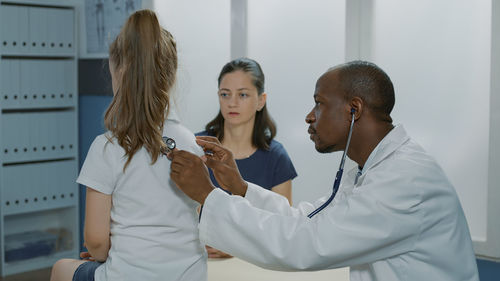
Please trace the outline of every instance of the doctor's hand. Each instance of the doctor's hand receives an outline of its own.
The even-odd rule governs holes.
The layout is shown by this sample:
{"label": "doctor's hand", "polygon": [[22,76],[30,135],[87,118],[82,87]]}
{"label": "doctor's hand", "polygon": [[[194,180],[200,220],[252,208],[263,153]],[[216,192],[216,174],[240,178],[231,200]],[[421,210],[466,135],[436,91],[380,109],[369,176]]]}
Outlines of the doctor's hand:
{"label": "doctor's hand", "polygon": [[240,174],[232,153],[232,152],[222,146],[216,137],[205,136],[196,136],[196,141],[204,150],[206,154],[204,157],[206,158],[205,164],[212,169],[215,178],[221,187],[229,191],[233,194],[243,196],[246,194],[247,184],[243,179]]}
{"label": "doctor's hand", "polygon": [[204,202],[209,193],[215,188],[211,182],[207,168],[201,158],[196,155],[186,151],[176,149],[168,154],[168,158],[172,160],[171,167],[170,177],[184,193],[192,199],[204,205]]}

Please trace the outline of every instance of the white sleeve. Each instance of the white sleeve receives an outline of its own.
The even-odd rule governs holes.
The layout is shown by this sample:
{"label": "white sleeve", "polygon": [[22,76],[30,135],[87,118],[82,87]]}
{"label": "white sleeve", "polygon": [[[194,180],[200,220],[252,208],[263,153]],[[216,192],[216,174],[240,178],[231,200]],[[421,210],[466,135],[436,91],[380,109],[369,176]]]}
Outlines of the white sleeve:
{"label": "white sleeve", "polygon": [[199,229],[201,242],[264,268],[289,271],[298,270],[316,270],[363,264],[390,257],[411,250],[418,235],[421,218],[417,213],[418,204],[404,204],[403,208],[394,209],[392,200],[401,200],[396,195],[389,199],[382,197],[391,195],[375,193],[380,186],[366,187],[367,192],[356,193],[328,207],[311,219],[305,216],[276,213],[253,206],[250,201],[240,196],[231,196],[220,190],[213,190],[206,199],[200,221]]}
{"label": "white sleeve", "polygon": [[104,135],[100,135],[93,141],[76,182],[83,185],[105,194],[111,195],[114,190],[117,178],[117,166],[115,162],[116,160],[113,156],[113,146]]}
{"label": "white sleeve", "polygon": [[306,216],[315,209],[315,205],[308,202],[302,202],[295,208],[290,206],[287,198],[281,195],[274,192],[261,187],[253,183],[247,182],[248,186],[245,197],[254,207],[262,209],[271,212],[289,216],[296,215],[296,216],[301,215]]}

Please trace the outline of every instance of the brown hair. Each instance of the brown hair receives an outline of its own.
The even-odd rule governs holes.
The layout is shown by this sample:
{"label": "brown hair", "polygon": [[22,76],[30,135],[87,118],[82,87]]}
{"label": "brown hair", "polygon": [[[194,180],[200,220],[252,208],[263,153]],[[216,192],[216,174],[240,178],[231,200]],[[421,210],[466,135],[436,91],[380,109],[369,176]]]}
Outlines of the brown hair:
{"label": "brown hair", "polygon": [[[267,110],[266,104],[261,110],[256,112],[252,136],[252,144],[256,147],[263,150],[268,150],[272,139],[275,137],[277,129],[275,124]],[[259,96],[264,92],[265,77],[261,67],[256,61],[248,58],[238,58],[227,63],[222,69],[218,78],[218,85],[220,88],[220,84],[224,75],[240,70],[251,75],[253,84],[256,88]],[[224,119],[220,110],[216,117],[204,127],[208,134],[215,136],[221,141],[224,139]]]}
{"label": "brown hair", "polygon": [[116,93],[105,114],[105,126],[116,138],[119,145],[123,148],[128,159],[123,169],[127,167],[135,153],[144,146],[151,156],[153,165],[165,146],[162,140],[162,131],[164,122],[169,110],[169,101],[170,95],[169,91],[175,82],[177,66],[177,53],[175,40],[167,30],[161,28],[155,13],[150,10],[141,10],[132,14],[125,23],[117,37],[109,47],[109,58],[114,67],[116,72],[121,74],[114,78],[118,80]]}

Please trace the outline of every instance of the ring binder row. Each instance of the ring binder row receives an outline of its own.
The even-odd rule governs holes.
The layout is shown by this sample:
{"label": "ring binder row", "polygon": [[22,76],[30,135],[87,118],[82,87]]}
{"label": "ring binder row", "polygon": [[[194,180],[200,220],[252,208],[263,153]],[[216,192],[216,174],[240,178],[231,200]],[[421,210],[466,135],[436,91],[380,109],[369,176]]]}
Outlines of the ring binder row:
{"label": "ring binder row", "polygon": [[[73,157],[77,156],[76,138],[77,134],[76,125],[76,115],[74,111],[51,111],[47,112],[27,112],[2,114],[1,124],[2,146],[0,152],[0,158],[2,163],[22,162]],[[75,177],[76,171],[73,175]]]}
{"label": "ring binder row", "polygon": [[76,159],[69,160],[18,165],[5,166],[3,176],[1,179],[2,190],[1,188],[1,207],[4,215],[9,215],[65,207],[77,204],[77,186],[75,182],[75,176],[78,168]]}
{"label": "ring binder row", "polygon": [[18,59],[4,58],[0,64],[1,81],[0,86],[0,106],[2,109],[47,108],[69,107],[77,105],[77,96],[74,92],[76,83],[76,78],[74,74],[75,64],[75,60],[57,60],[35,59]]}
{"label": "ring binder row", "polygon": [[[63,1],[41,0],[0,1],[0,277],[13,274],[52,266],[57,259],[63,257],[77,258],[79,243],[79,218],[78,211],[79,201],[78,186],[75,181],[78,174],[78,128],[77,61],[75,45],[75,4]],[[67,248],[31,254],[39,247],[35,244],[28,247],[15,247],[15,243],[7,246],[10,237],[19,237],[27,233],[42,233],[49,227],[67,230],[73,243]]]}
{"label": "ring binder row", "polygon": [[74,9],[69,8],[36,7],[9,5],[3,5],[0,17],[2,18],[0,48],[2,54],[11,55],[19,55],[23,54],[40,55],[70,56],[74,54],[75,49],[74,38]]}

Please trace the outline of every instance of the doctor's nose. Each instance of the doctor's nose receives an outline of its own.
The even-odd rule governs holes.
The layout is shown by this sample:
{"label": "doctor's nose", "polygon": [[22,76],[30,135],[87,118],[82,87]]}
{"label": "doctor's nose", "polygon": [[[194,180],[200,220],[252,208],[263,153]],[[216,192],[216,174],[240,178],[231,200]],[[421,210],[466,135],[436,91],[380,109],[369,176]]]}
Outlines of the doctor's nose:
{"label": "doctor's nose", "polygon": [[306,115],[305,122],[309,124],[313,123],[317,120],[316,119],[314,115],[312,110],[311,112]]}

